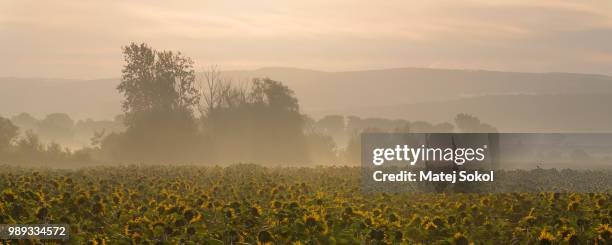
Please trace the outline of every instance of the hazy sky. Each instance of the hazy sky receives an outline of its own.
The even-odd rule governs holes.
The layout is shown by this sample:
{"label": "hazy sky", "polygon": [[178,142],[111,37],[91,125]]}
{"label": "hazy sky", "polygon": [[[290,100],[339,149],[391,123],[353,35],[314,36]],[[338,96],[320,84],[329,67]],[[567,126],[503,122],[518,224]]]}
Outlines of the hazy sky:
{"label": "hazy sky", "polygon": [[80,78],[95,78],[118,77],[122,66],[121,46],[133,42],[146,42],[159,49],[179,50],[194,59],[199,66],[217,65],[223,69],[250,69],[268,66],[287,66],[331,71],[386,68],[413,66],[422,67],[546,72],[555,71],[612,74],[612,0],[580,0],[564,1],[510,0],[506,1],[484,0],[460,1],[456,0],[390,1],[301,0],[297,1],[280,0],[232,1],[227,0],[151,1],[119,1],[57,0],[50,1],[0,0],[0,76]]}

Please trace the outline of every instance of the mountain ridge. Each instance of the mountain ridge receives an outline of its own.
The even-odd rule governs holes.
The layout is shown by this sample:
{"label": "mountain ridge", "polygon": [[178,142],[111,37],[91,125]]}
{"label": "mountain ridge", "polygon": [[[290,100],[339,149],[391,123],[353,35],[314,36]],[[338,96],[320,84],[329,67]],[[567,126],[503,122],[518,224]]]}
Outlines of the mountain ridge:
{"label": "mountain ridge", "polygon": [[[514,116],[533,115],[536,110],[553,110],[556,103],[561,103],[560,98],[575,100],[568,102],[601,109],[597,104],[590,105],[583,102],[612,104],[611,100],[597,94],[612,94],[612,76],[605,75],[554,72],[542,73],[424,68],[413,67],[349,71],[321,71],[297,68],[267,67],[253,70],[233,70],[223,71],[223,75],[238,81],[244,81],[256,77],[268,77],[282,82],[294,91],[299,100],[302,110],[307,114],[316,118],[329,114],[354,115],[365,117],[384,115],[391,116],[380,112],[390,110],[399,111],[403,108],[412,113],[399,113],[401,117],[410,120],[427,120],[434,121],[451,119],[455,115],[434,116],[438,114],[446,114],[456,112],[436,107],[437,103],[447,102],[447,108],[478,98],[493,104],[491,106],[483,105],[472,111],[477,116],[493,124],[497,110],[504,104],[492,106],[498,101],[519,105],[521,99],[541,97],[537,105],[525,106],[520,110],[513,110]],[[5,78],[0,78],[0,115],[9,116],[22,112],[28,112],[38,117],[55,112],[65,112],[76,118],[110,119],[121,112],[120,102],[122,96],[115,90],[120,78],[80,80],[76,79],[28,78]],[[581,113],[581,108],[573,108],[569,113]],[[594,95],[598,101],[588,100],[589,95]],[[552,120],[542,117],[537,120],[544,122]],[[606,119],[605,123],[612,125],[612,119]],[[520,95],[528,97],[507,97],[510,95]],[[421,105],[421,110],[409,109]],[[464,107],[462,112],[469,112],[469,108]],[[593,115],[605,112],[596,110]]]}

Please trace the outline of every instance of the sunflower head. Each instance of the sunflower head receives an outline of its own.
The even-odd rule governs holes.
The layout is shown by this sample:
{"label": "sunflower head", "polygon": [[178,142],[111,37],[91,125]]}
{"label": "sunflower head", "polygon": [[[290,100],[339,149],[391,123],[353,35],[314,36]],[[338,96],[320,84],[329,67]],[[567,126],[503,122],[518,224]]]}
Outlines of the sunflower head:
{"label": "sunflower head", "polygon": [[399,216],[397,214],[393,213],[392,212],[389,216],[388,220],[393,223],[394,222],[398,222],[399,220]]}
{"label": "sunflower head", "polygon": [[469,243],[469,242],[466,236],[462,233],[458,232],[459,233],[455,233],[453,237],[453,244],[456,245],[468,245]]}
{"label": "sunflower head", "polygon": [[262,212],[260,207],[256,205],[254,205],[250,207],[250,211],[251,215],[256,216],[254,217],[258,217],[261,216]]}
{"label": "sunflower head", "polygon": [[272,201],[271,205],[273,209],[280,209],[282,207],[282,203],[280,201],[276,200],[275,200],[273,201]]}
{"label": "sunflower head", "polygon": [[227,209],[225,213],[225,216],[229,219],[234,219],[236,216],[234,209]]}
{"label": "sunflower head", "polygon": [[11,189],[6,189],[2,192],[2,196],[5,202],[12,202],[16,200],[17,196]]}
{"label": "sunflower head", "polygon": [[344,213],[344,214],[350,216],[354,214],[353,209],[351,206],[347,206],[346,208],[345,206]]}
{"label": "sunflower head", "polygon": [[381,241],[385,239],[385,234],[384,230],[380,229],[374,229],[370,231],[370,239],[372,240]]}
{"label": "sunflower head", "polygon": [[263,230],[258,233],[257,238],[258,244],[264,245],[267,244],[271,244],[273,241],[273,237],[271,233],[267,231]]}
{"label": "sunflower head", "polygon": [[579,208],[579,203],[580,205],[579,201],[571,201],[568,203],[567,210],[570,211],[577,211]]}
{"label": "sunflower head", "polygon": [[36,216],[39,220],[43,220],[47,217],[49,209],[45,206],[41,206],[43,207],[39,207],[36,212]]}
{"label": "sunflower head", "polygon": [[312,214],[303,217],[304,223],[307,227],[314,227],[318,225],[320,219],[317,214]]}
{"label": "sunflower head", "polygon": [[425,224],[424,229],[430,231],[435,230],[439,227],[434,223],[435,222],[429,221]]}
{"label": "sunflower head", "polygon": [[555,237],[545,229],[543,230],[542,230],[538,238],[539,242],[540,245],[548,245],[552,244],[555,239]]}
{"label": "sunflower head", "polygon": [[191,209],[185,209],[183,213],[183,218],[184,216],[185,220],[190,221],[195,217],[197,213],[195,213],[197,212]]}
{"label": "sunflower head", "polygon": [[605,241],[612,239],[612,227],[608,224],[601,224],[596,228],[596,232],[599,238]]}

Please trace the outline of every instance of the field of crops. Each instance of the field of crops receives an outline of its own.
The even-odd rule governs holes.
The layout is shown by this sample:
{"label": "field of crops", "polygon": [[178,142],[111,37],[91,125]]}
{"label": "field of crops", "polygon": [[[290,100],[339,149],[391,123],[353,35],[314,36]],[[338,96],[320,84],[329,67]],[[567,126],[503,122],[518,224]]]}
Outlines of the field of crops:
{"label": "field of crops", "polygon": [[382,193],[364,194],[360,192],[360,172],[358,167],[281,168],[266,168],[255,165],[234,165],[229,167],[147,166],[98,167],[76,170],[32,170],[3,166],[0,172],[0,224],[23,223],[29,224],[46,223],[71,224],[70,244],[337,244],[512,244],[611,244],[612,195],[608,193],[561,194],[556,193],[460,194],[388,194]]}

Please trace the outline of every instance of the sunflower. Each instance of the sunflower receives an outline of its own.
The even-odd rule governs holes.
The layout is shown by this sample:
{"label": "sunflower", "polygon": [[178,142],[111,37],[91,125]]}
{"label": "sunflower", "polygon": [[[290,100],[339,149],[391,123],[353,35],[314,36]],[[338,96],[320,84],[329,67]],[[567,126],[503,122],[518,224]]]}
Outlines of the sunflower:
{"label": "sunflower", "polygon": [[385,239],[386,234],[385,234],[384,230],[380,229],[375,229],[371,230],[369,235],[371,240],[381,241]]}
{"label": "sunflower", "polygon": [[601,224],[596,228],[596,232],[598,236],[598,238],[604,241],[610,241],[612,238],[612,227],[608,224]]}
{"label": "sunflower", "polygon": [[265,230],[261,231],[260,231],[257,236],[257,244],[260,245],[265,245],[272,244],[273,240],[273,237],[271,233]]}
{"label": "sunflower", "polygon": [[16,200],[17,196],[11,189],[6,189],[2,192],[2,196],[5,202],[12,202]]}
{"label": "sunflower", "polygon": [[554,235],[550,233],[545,229],[543,230],[542,230],[538,238],[539,242],[540,245],[551,245],[555,240],[555,239]]}
{"label": "sunflower", "polygon": [[38,208],[36,212],[36,216],[38,219],[42,221],[45,220],[49,212],[48,207],[44,206],[42,206]]}
{"label": "sunflower", "polygon": [[575,211],[579,210],[580,203],[578,202],[580,201],[570,201],[567,206],[567,210],[570,211]]}
{"label": "sunflower", "polygon": [[436,230],[438,227],[434,222],[430,221],[428,221],[424,226],[425,230],[431,231],[432,230]]}
{"label": "sunflower", "polygon": [[307,227],[315,227],[319,224],[320,218],[318,214],[314,213],[310,215],[306,215],[303,217],[304,223]]}
{"label": "sunflower", "polygon": [[456,245],[469,245],[469,242],[467,238],[463,233],[459,232],[458,232],[454,234],[453,239],[453,244]]}
{"label": "sunflower", "polygon": [[262,215],[261,207],[259,207],[259,206],[255,204],[250,207],[250,212],[252,216],[259,217]]}

